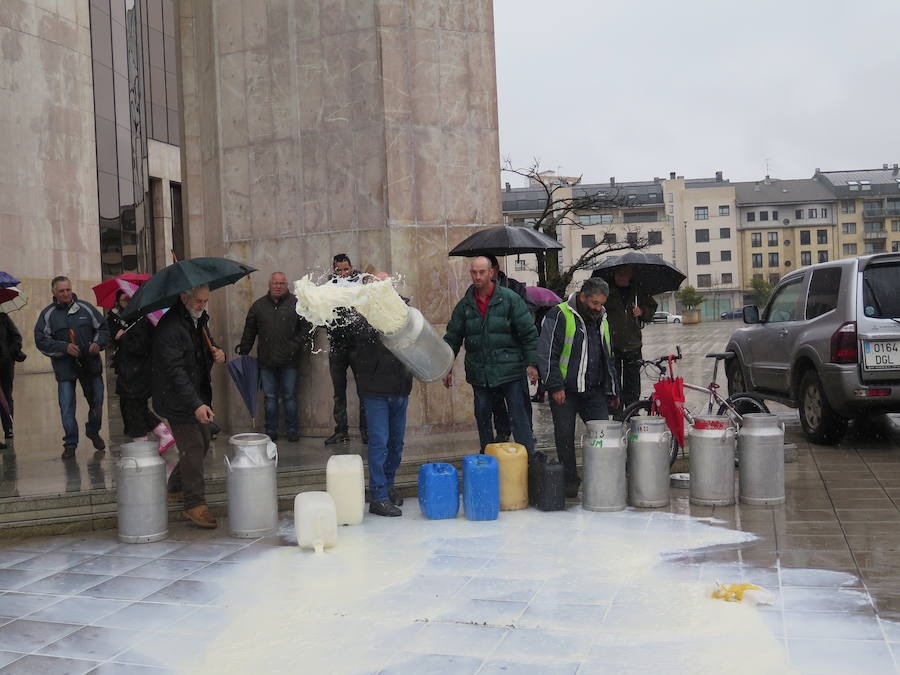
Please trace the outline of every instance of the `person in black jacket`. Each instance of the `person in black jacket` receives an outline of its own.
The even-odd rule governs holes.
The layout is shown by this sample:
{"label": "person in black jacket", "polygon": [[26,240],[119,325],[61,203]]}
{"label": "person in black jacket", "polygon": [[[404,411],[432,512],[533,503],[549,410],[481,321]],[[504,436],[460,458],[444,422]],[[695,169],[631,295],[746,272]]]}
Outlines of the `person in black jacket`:
{"label": "person in black jacket", "polygon": [[[8,406],[8,411],[0,404],[0,417],[5,439],[13,439],[13,384],[15,363],[24,361],[26,357],[22,349],[22,336],[13,322],[7,314],[0,312],[0,388]],[[4,448],[6,444],[0,443],[0,449]]]}
{"label": "person in black jacket", "polygon": [[281,272],[274,272],[270,278],[267,294],[254,302],[248,311],[240,343],[236,349],[240,355],[249,354],[257,337],[259,341],[257,351],[262,386],[265,396],[265,433],[275,442],[278,437],[278,397],[282,396],[285,416],[285,428],[289,442],[296,442],[299,438],[298,406],[297,401],[298,359],[310,336],[311,325],[296,313],[296,297],[288,291],[287,276]]}
{"label": "person in black jacket", "polygon": [[159,419],[148,407],[148,401],[151,395],[153,326],[149,318],[142,316],[132,323],[121,319],[120,312],[127,307],[129,295],[120,289],[117,294],[116,306],[106,315],[111,337],[111,346],[115,347],[113,366],[117,375],[115,392],[118,396],[125,434],[133,439],[145,438],[152,433],[159,441],[159,452],[163,453],[174,444],[175,440],[166,424]]}
{"label": "person in black jacket", "polygon": [[62,459],[67,460],[74,458],[78,442],[78,426],[75,416],[76,407],[75,384],[80,381],[83,394],[89,405],[89,412],[85,432],[96,450],[105,450],[105,443],[100,434],[104,397],[103,366],[99,354],[107,346],[109,336],[107,322],[94,306],[77,298],[72,291],[71,281],[66,276],[57,276],[50,282],[54,302],[41,311],[34,329],[35,344],[42,353],[50,357],[58,387],[58,397],[62,423],[64,430]]}
{"label": "person in black jacket", "polygon": [[[404,502],[394,485],[395,474],[401,462],[405,433],[408,402],[412,386],[412,376],[408,369],[382,344],[379,333],[366,324],[361,336],[357,370],[361,400],[366,410],[369,434],[368,455],[370,502],[369,513],[382,516],[402,516],[402,511],[398,508]],[[381,281],[390,277],[386,273],[380,272],[373,276]]]}
{"label": "person in black jacket", "polygon": [[[328,325],[329,347],[329,369],[333,387],[333,414],[335,422],[335,432],[324,441],[325,445],[349,442],[346,394],[348,368],[352,371],[358,385],[357,360],[358,355],[357,344],[359,335],[365,330],[365,321],[353,308],[341,308],[340,312],[343,318],[338,324]],[[333,272],[330,278],[331,283],[359,283],[361,274],[353,268],[350,258],[346,254],[340,253],[333,257]],[[367,429],[365,408],[360,401],[359,426],[362,443],[367,443]]]}
{"label": "person in black jacket", "polygon": [[163,317],[156,328],[153,340],[153,369],[152,386],[153,404],[156,412],[167,419],[179,449],[180,458],[168,481],[169,498],[177,499],[183,491],[184,515],[197,526],[213,529],[218,524],[206,507],[203,461],[210,444],[209,424],[214,420],[214,413],[211,407],[212,391],[210,374],[213,363],[225,363],[225,353],[213,342],[208,330],[208,315],[205,310],[209,297],[209,287],[202,286],[180,294],[179,299]]}

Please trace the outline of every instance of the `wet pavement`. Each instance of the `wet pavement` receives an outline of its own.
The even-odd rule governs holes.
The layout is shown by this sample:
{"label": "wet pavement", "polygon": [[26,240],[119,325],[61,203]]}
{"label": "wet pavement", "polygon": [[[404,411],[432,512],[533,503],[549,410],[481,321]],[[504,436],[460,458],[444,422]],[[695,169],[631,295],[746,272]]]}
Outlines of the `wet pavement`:
{"label": "wet pavement", "polygon": [[[785,506],[700,507],[689,505],[687,491],[673,489],[670,507],[608,514],[583,512],[574,501],[564,513],[541,513],[533,509],[504,514],[494,523],[424,520],[413,499],[406,502],[403,519],[381,519],[367,515],[361,527],[341,528],[338,546],[320,557],[293,545],[291,514],[284,513],[279,536],[255,541],[229,538],[226,523],[211,533],[174,522],[169,540],[151,545],[119,545],[113,532],[3,542],[0,553],[0,672],[244,672],[252,666],[260,672],[494,673],[725,672],[894,673],[900,660],[900,509],[900,454],[892,441],[855,432],[836,447],[811,446],[803,439],[795,412],[781,409],[788,441],[798,444],[798,462],[785,465],[787,498]],[[671,350],[677,342],[689,356],[681,373],[690,381],[705,382],[712,368],[699,354],[720,349],[735,322],[704,326],[651,326],[645,334],[645,357]],[[775,605],[756,608],[706,598],[716,579],[724,583],[755,582],[774,593]],[[535,406],[543,446],[549,443],[546,406]],[[310,458],[329,456],[310,442]]]}

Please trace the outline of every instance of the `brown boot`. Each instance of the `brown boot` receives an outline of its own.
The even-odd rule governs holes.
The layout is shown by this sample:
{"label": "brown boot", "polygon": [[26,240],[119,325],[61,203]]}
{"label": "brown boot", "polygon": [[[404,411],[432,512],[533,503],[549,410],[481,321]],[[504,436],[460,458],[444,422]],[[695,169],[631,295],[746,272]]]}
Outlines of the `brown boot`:
{"label": "brown boot", "polygon": [[192,522],[199,527],[209,529],[215,529],[217,526],[217,522],[210,512],[206,505],[199,505],[183,512],[186,517]]}

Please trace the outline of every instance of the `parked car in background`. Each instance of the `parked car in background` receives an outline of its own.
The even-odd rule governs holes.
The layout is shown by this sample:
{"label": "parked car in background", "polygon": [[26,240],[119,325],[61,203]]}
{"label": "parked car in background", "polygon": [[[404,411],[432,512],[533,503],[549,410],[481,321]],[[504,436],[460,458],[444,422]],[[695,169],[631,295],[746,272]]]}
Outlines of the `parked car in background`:
{"label": "parked car in background", "polygon": [[653,323],[682,323],[682,315],[672,314],[668,312],[661,311],[655,313],[653,319]]}
{"label": "parked car in background", "polygon": [[845,433],[849,419],[865,413],[900,412],[900,292],[900,254],[876,254],[818,264],[792,271],[779,282],[763,311],[754,306],[745,308],[745,321],[750,325],[737,329],[729,339],[726,349],[736,354],[727,367],[729,393],[750,392],[799,409],[801,423],[806,436],[814,443],[831,444],[839,442]]}
{"label": "parked car in background", "polygon": [[725,320],[743,319],[743,309],[736,309],[730,311],[722,312],[720,315],[720,319]]}

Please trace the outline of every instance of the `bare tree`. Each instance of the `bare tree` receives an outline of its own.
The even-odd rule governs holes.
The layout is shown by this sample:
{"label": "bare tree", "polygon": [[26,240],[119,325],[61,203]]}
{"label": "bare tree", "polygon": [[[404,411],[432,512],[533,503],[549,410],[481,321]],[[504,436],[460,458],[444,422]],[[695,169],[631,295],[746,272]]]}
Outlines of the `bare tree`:
{"label": "bare tree", "polygon": [[[527,178],[531,185],[539,187],[544,193],[543,208],[530,227],[556,240],[560,227],[567,225],[584,230],[578,214],[586,211],[592,212],[631,207],[631,200],[617,188],[612,192],[577,190],[581,176],[572,181],[552,179],[540,171],[540,163],[536,158],[528,168],[515,168],[506,157],[502,171]],[[552,290],[563,298],[576,272],[593,268],[599,259],[613,252],[625,249],[641,249],[648,245],[647,237],[641,236],[640,228],[626,228],[626,241],[620,242],[611,236],[614,232],[614,227],[608,227],[594,245],[586,249],[569,267],[564,269],[560,262],[559,251],[555,250],[537,253],[538,285]]]}

